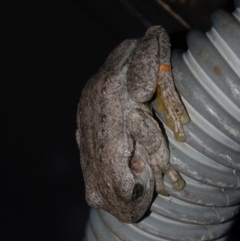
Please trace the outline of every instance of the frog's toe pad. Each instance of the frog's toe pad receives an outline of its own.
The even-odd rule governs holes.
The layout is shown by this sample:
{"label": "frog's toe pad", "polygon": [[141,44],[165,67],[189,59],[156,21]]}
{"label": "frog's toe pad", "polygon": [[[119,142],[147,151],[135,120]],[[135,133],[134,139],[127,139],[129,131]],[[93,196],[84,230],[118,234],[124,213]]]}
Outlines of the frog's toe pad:
{"label": "frog's toe pad", "polygon": [[190,122],[190,118],[186,111],[185,110],[181,116],[181,122],[182,124],[186,124]]}
{"label": "frog's toe pad", "polygon": [[180,142],[185,142],[186,140],[186,138],[184,132],[174,132],[175,141],[176,140]]}
{"label": "frog's toe pad", "polygon": [[183,190],[183,189],[185,186],[186,185],[185,181],[181,178],[179,180],[173,183],[172,184],[174,190],[179,191]]}

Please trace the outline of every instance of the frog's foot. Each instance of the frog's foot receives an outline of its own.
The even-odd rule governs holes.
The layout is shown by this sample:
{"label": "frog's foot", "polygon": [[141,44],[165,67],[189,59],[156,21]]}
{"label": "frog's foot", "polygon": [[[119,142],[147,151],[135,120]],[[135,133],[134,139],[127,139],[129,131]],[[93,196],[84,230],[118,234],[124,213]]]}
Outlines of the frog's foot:
{"label": "frog's foot", "polygon": [[[165,173],[167,175],[171,182],[172,186],[174,190],[178,191],[182,191],[186,184],[184,180],[179,174],[177,171],[176,171],[170,166],[169,170]],[[159,166],[156,166],[152,165],[153,173],[154,171],[155,181],[155,188],[157,193],[164,196],[169,196],[166,190],[165,189],[162,172]]]}
{"label": "frog's foot", "polygon": [[179,96],[174,86],[171,70],[171,66],[169,65],[161,64],[159,68],[159,78],[157,90],[157,105],[159,110],[163,111],[166,122],[168,126],[174,133],[175,139],[178,141],[185,141],[185,137],[183,128],[183,124],[185,124],[189,122],[189,117]]}

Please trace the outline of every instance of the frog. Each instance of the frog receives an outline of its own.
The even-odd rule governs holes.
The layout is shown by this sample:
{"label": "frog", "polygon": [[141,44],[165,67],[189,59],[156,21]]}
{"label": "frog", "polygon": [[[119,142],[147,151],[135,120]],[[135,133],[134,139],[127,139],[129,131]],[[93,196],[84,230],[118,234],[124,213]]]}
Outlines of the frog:
{"label": "frog", "polygon": [[153,111],[149,101],[157,97],[158,107],[163,112],[169,127],[173,130],[175,137],[178,141],[185,141],[183,125],[189,121],[189,117],[176,89],[174,84],[170,61],[171,53],[170,39],[163,26],[152,26],[146,32],[143,38],[128,39],[119,44],[108,57],[102,67],[87,82],[81,93],[77,113],[77,126],[76,137],[80,152],[80,161],[85,184],[85,195],[87,203],[94,208],[100,208],[112,214],[121,222],[132,223],[138,222],[146,213],[150,206],[155,192],[160,195],[168,196],[168,194],[164,186],[164,174],[169,178],[174,190],[180,191],[185,187],[185,182],[181,175],[173,167],[170,163],[170,155],[166,137],[153,115]]}

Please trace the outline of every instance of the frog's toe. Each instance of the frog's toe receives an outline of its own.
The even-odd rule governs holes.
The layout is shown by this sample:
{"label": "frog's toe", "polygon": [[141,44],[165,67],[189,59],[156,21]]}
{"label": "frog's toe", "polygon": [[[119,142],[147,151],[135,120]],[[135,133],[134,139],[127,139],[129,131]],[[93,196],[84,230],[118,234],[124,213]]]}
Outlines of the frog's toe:
{"label": "frog's toe", "polygon": [[162,190],[157,190],[157,193],[163,196],[169,196],[165,189],[160,189]]}
{"label": "frog's toe", "polygon": [[186,140],[186,138],[184,132],[174,132],[175,141],[176,140],[180,142],[185,142]]}
{"label": "frog's toe", "polygon": [[158,194],[165,196],[169,196],[165,189],[163,179],[161,170],[159,170],[155,175],[155,189]]}
{"label": "frog's toe", "polygon": [[165,189],[164,184],[161,179],[160,183],[156,183],[156,192],[161,195],[165,196],[169,196]]}
{"label": "frog's toe", "polygon": [[182,188],[184,188],[186,184],[184,180],[181,178],[175,182],[172,183],[173,189],[177,191],[180,191],[184,189]]}

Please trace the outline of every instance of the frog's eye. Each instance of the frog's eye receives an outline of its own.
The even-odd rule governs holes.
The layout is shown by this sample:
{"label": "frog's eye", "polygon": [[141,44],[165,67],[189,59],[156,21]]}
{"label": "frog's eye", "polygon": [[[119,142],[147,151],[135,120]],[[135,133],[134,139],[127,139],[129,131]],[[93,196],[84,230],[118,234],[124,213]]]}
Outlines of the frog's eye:
{"label": "frog's eye", "polygon": [[134,186],[132,196],[132,201],[136,201],[138,199],[142,197],[143,193],[143,186],[140,184],[138,183]]}

